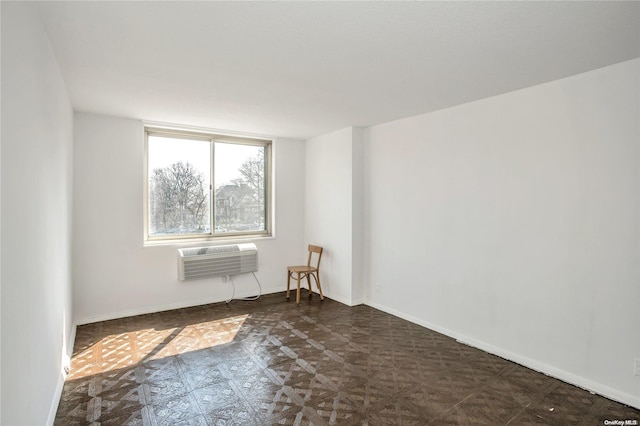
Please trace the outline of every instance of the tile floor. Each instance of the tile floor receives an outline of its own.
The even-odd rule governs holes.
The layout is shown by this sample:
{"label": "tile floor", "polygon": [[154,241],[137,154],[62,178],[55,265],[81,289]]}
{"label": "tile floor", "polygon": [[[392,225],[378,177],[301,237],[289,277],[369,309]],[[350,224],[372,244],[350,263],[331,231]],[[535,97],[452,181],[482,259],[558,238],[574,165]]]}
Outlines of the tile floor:
{"label": "tile floor", "polygon": [[89,424],[94,425],[385,425],[604,425],[605,420],[636,420],[640,426],[640,411],[601,397],[494,356],[458,343],[442,335],[367,306],[349,307],[328,299],[321,303],[315,294],[311,302],[305,298],[298,307],[280,293],[264,296],[257,301],[214,304],[97,323],[78,327],[70,374],[65,383],[55,425]]}

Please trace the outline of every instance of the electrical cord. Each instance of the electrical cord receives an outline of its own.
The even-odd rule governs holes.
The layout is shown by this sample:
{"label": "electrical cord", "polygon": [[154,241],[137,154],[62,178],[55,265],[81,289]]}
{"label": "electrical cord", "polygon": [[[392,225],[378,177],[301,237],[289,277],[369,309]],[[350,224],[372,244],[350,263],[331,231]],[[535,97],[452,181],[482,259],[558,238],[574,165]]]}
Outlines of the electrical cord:
{"label": "electrical cord", "polygon": [[260,282],[256,276],[254,271],[252,274],[258,285],[259,290],[258,295],[250,297],[240,298],[235,299],[235,284],[233,280],[233,276],[229,276],[229,279],[231,283],[232,287],[232,294],[231,298],[225,301],[226,304],[230,303],[232,300],[247,301],[254,301],[260,298],[262,290]]}

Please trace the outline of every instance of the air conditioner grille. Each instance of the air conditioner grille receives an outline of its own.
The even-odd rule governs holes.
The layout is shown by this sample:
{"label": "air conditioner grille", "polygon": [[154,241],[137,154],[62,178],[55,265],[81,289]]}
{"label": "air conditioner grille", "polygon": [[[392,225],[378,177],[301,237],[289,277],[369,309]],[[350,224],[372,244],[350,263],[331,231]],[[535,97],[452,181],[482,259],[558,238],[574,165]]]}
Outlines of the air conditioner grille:
{"label": "air conditioner grille", "polygon": [[253,244],[238,244],[232,245],[191,248],[178,250],[179,255],[178,264],[179,279],[183,280],[196,279],[217,276],[224,276],[257,271],[257,247]]}

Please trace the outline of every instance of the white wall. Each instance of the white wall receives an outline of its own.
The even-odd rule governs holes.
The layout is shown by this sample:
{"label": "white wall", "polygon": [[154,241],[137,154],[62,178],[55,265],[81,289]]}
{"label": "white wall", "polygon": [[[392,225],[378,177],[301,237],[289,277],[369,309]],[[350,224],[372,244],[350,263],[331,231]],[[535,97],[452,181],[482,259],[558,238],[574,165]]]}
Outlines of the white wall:
{"label": "white wall", "polygon": [[4,425],[40,425],[52,422],[57,406],[63,380],[62,365],[72,349],[65,347],[72,333],[71,274],[72,132],[72,110],[63,80],[34,4],[2,2],[2,162],[1,166],[2,200],[2,312],[2,417],[0,422]]}
{"label": "white wall", "polygon": [[[323,292],[328,296],[345,304],[351,305],[362,303],[363,290],[362,271],[362,198],[363,173],[362,150],[362,129],[350,127],[308,140],[306,144],[305,232],[305,244],[317,244],[325,248],[320,269]],[[302,250],[306,253],[306,245]]]}
{"label": "white wall", "polygon": [[351,305],[363,304],[365,300],[364,267],[364,128],[352,128],[352,194],[352,261]]}
{"label": "white wall", "polygon": [[[223,301],[231,296],[231,286],[217,278],[195,281],[179,282],[177,276],[177,248],[190,245],[143,246],[143,175],[144,153],[143,125],[140,121],[76,112],[74,165],[77,178],[74,182],[75,199],[74,242],[74,300],[77,321],[81,323],[173,308]],[[254,239],[259,251],[259,271],[255,273],[263,287],[263,293],[282,291],[286,288],[286,266],[299,259],[304,229],[302,206],[296,202],[304,189],[304,145],[302,141],[279,139],[274,142],[275,174],[275,239]],[[257,285],[249,273],[235,278],[237,297],[257,294]],[[207,245],[201,242],[189,246]]]}
{"label": "white wall", "polygon": [[640,376],[633,376],[633,359],[640,354],[640,225],[640,59],[526,89],[437,112],[374,126],[365,133],[365,219],[366,239],[365,274],[368,303],[499,354],[640,408]]}

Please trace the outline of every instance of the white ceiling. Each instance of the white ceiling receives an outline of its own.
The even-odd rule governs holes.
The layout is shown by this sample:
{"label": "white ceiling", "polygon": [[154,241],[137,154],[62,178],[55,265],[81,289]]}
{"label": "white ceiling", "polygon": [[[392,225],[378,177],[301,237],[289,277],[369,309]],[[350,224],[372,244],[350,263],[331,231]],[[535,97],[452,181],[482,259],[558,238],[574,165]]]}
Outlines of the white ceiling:
{"label": "white ceiling", "polygon": [[440,109],[640,57],[640,2],[187,2],[43,2],[38,5],[76,110],[150,120],[305,139],[349,126],[366,126]]}

